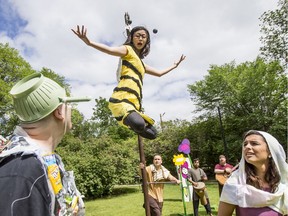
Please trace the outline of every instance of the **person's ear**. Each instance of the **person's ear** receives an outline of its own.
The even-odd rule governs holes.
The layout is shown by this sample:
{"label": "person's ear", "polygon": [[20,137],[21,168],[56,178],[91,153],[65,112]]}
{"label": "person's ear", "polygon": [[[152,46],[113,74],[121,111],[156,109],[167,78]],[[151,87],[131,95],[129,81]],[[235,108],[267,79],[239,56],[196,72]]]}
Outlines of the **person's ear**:
{"label": "person's ear", "polygon": [[54,115],[57,119],[62,120],[64,117],[64,112],[65,112],[63,108],[63,105],[61,105],[57,107],[53,112]]}

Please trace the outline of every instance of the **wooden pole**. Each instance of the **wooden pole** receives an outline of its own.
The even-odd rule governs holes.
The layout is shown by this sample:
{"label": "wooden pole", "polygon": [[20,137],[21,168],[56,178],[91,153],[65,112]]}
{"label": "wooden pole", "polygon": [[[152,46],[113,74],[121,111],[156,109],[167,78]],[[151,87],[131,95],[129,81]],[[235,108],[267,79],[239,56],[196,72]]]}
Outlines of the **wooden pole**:
{"label": "wooden pole", "polygon": [[178,184],[175,182],[147,182],[147,184]]}
{"label": "wooden pole", "polygon": [[[146,216],[150,216],[150,209],[148,197],[148,188],[147,179],[146,168],[145,165],[143,169],[141,169],[142,179],[142,187],[144,195],[144,204],[146,215]],[[140,162],[146,165],[146,163],[145,159],[143,143],[142,138],[139,134],[138,136],[138,144],[139,148]]]}

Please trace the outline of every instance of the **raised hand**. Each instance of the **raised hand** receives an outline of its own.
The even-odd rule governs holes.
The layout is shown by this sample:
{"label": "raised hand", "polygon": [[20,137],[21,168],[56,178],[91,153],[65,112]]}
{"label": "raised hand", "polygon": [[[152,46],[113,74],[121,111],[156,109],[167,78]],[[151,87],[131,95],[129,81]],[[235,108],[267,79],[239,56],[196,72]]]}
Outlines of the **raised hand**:
{"label": "raised hand", "polygon": [[182,54],[180,58],[177,62],[174,62],[175,68],[179,66],[178,65],[187,57]]}
{"label": "raised hand", "polygon": [[86,35],[87,31],[87,30],[84,26],[83,24],[81,30],[80,29],[79,25],[77,25],[77,29],[76,30],[72,29],[71,29],[74,33],[75,34],[84,42],[88,45],[90,45],[90,41]]}

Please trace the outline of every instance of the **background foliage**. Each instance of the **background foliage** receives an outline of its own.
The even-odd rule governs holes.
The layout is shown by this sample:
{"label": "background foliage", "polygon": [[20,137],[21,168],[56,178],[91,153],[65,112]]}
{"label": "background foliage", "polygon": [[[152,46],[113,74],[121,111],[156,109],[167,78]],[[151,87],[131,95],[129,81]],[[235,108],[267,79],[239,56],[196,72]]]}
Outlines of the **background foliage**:
{"label": "background foliage", "polygon": [[288,4],[287,0],[278,0],[278,8],[274,11],[268,11],[264,12],[260,18],[261,24],[261,29],[262,37],[259,39],[262,43],[262,47],[260,48],[261,54],[263,57],[269,60],[278,60],[283,67],[287,69],[288,57],[288,50],[287,23],[288,15],[287,17],[288,9]]}

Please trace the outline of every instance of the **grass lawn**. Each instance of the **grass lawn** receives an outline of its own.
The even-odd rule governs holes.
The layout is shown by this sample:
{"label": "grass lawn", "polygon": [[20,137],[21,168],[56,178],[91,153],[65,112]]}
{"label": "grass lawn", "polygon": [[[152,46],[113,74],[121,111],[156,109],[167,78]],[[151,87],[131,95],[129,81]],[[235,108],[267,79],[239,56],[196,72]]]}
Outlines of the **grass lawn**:
{"label": "grass lawn", "polygon": [[[117,187],[115,191],[115,195],[108,197],[85,202],[86,206],[86,216],[115,216],[113,215],[122,216],[145,216],[145,210],[143,207],[144,197],[140,185],[136,186],[121,186]],[[179,185],[165,185],[164,192],[164,197],[163,216],[179,216],[184,215],[184,209],[183,205],[182,200],[181,190]],[[218,192],[218,186],[216,182],[209,182],[206,184],[208,191],[213,215],[217,215],[217,211],[219,199]],[[192,202],[188,202],[186,205],[186,210],[187,216],[193,216],[193,211]],[[199,216],[206,215],[205,209],[200,203],[199,208]]]}

